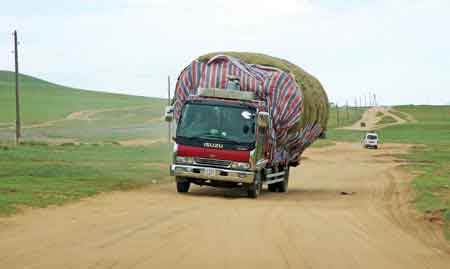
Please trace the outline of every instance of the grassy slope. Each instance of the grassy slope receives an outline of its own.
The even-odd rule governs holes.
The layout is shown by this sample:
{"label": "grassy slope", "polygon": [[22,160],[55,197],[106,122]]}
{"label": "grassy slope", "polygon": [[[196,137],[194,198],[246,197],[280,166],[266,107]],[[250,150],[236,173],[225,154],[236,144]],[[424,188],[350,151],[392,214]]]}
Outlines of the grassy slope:
{"label": "grassy slope", "polygon": [[[75,89],[54,84],[26,75],[20,75],[21,99],[21,105],[22,119],[25,124],[37,123],[62,118],[73,112],[90,109],[116,108],[119,107],[140,106],[148,104],[152,102],[160,102],[161,99],[107,93]],[[15,108],[14,73],[7,71],[0,71],[0,122],[5,123],[12,123],[15,119]]]}
{"label": "grassy slope", "polygon": [[[22,116],[25,124],[39,123],[66,117],[70,113],[83,110],[137,107],[124,110],[101,112],[94,115],[88,120],[76,120],[60,122],[50,126],[23,130],[25,140],[38,140],[44,138],[74,138],[91,144],[76,146],[50,146],[43,143],[27,143],[15,147],[1,140],[11,140],[14,130],[6,128],[0,129],[0,215],[14,213],[22,206],[33,206],[41,207],[53,204],[59,204],[106,191],[130,188],[169,178],[167,166],[169,155],[168,144],[160,143],[147,147],[123,147],[111,144],[94,144],[98,141],[141,138],[154,139],[166,136],[167,125],[160,121],[166,100],[160,99],[121,95],[74,89],[57,85],[28,76],[22,75],[20,79],[22,92]],[[0,127],[9,127],[15,118],[13,73],[0,71]]]}
{"label": "grassy slope", "polygon": [[[400,106],[395,108],[401,112],[411,114],[418,122],[387,127],[377,131],[379,133],[381,142],[388,142],[416,144],[411,153],[400,156],[412,162],[404,167],[409,170],[419,172],[421,175],[415,178],[413,182],[413,186],[417,193],[416,205],[419,210],[423,212],[442,212],[446,227],[445,232],[450,239],[450,130],[450,106]],[[328,133],[328,137],[335,140],[354,141],[360,141],[364,132],[330,129]]]}
{"label": "grassy slope", "polygon": [[[166,125],[161,121],[154,121],[162,116],[165,100],[157,98],[150,98],[81,90],[66,87],[54,84],[25,75],[20,75],[22,122],[26,125],[64,118],[71,113],[84,110],[94,110],[114,108],[131,108],[124,111],[109,111],[98,113],[90,117],[90,120],[75,120],[56,123],[50,126],[28,129],[23,129],[23,138],[29,140],[38,140],[44,138],[70,138],[87,142],[122,139],[143,138],[155,139],[165,133]],[[0,128],[12,126],[15,119],[15,101],[13,77],[13,73],[0,70]],[[0,132],[0,140],[12,139],[15,130],[2,128]],[[149,123],[152,118],[153,122]]]}

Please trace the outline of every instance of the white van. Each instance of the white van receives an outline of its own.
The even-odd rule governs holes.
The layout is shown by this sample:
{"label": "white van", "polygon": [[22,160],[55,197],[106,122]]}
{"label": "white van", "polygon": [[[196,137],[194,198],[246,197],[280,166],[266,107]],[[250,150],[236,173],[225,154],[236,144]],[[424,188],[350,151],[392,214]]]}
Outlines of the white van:
{"label": "white van", "polygon": [[366,148],[372,148],[377,149],[378,147],[378,136],[376,133],[372,132],[369,132],[365,134],[363,142],[363,146]]}

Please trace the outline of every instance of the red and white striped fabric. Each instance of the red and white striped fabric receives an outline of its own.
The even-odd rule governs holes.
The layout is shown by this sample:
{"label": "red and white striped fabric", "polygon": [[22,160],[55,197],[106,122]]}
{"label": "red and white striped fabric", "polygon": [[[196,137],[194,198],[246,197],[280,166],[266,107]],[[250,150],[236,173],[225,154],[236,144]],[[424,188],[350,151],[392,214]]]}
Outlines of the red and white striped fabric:
{"label": "red and white striped fabric", "polygon": [[271,67],[246,63],[238,59],[224,55],[218,55],[205,62],[195,60],[181,72],[176,85],[174,111],[176,120],[178,121],[182,107],[186,99],[191,95],[196,95],[199,88],[216,88],[227,89],[229,80],[229,76],[238,77],[240,84],[240,90],[255,92],[258,98],[265,101],[267,109],[272,114],[274,131],[273,136],[276,143],[277,151],[287,151],[292,160],[297,159],[302,150],[299,146],[305,144],[299,139],[304,139],[311,140],[310,135],[316,135],[317,130],[312,131],[313,127],[305,128],[305,132],[298,133],[293,136],[288,137],[288,130],[291,128],[300,120],[303,107],[303,98],[301,90],[292,75],[279,69]]}

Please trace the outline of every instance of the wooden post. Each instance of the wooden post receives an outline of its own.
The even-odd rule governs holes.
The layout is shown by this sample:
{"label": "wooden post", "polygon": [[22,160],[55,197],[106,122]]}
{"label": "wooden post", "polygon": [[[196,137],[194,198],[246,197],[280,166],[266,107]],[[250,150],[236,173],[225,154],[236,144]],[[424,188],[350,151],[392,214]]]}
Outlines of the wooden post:
{"label": "wooden post", "polygon": [[20,97],[19,78],[19,74],[18,53],[17,30],[16,32],[15,30],[13,34],[14,36],[14,44],[15,64],[15,85],[16,105],[16,144],[20,144],[21,133],[21,129],[20,108]]}

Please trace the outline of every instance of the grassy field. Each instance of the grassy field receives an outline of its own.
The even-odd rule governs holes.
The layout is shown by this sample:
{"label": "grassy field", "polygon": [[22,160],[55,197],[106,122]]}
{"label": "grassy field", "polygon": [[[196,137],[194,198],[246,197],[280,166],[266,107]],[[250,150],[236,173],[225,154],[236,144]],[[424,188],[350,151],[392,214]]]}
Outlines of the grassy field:
{"label": "grassy field", "polygon": [[420,145],[414,147],[412,153],[402,155],[401,157],[410,161],[410,163],[404,167],[411,171],[421,174],[413,179],[413,186],[417,194],[415,202],[418,210],[425,213],[441,214],[445,224],[445,232],[448,239],[450,239],[450,153],[450,143],[444,144]]}
{"label": "grassy field", "polygon": [[[416,144],[411,152],[399,157],[412,161],[404,168],[421,174],[413,180],[413,186],[417,194],[416,205],[417,209],[425,213],[436,213],[441,214],[445,224],[446,237],[450,238],[450,106],[399,106],[395,108],[404,119],[407,119],[404,113],[407,113],[415,118],[418,122],[409,122],[405,124],[390,126],[377,131],[380,137],[381,142]],[[346,141],[361,141],[364,132],[330,129],[328,133],[328,139]]]}
{"label": "grassy field", "polygon": [[[162,138],[167,136],[167,124],[162,121],[163,109],[167,101],[161,99],[113,94],[75,89],[57,85],[25,75],[20,76],[22,96],[23,141],[22,145],[14,146],[11,141],[14,137],[15,104],[13,73],[0,70],[0,215],[15,213],[23,207],[43,207],[54,204],[60,204],[107,191],[132,188],[155,182],[168,180],[169,145]],[[146,146],[120,146],[117,141],[126,140],[141,140],[156,141]]]}
{"label": "grassy field", "polygon": [[169,179],[168,170],[169,151],[167,144],[158,144],[148,147],[125,147],[111,144],[63,145],[58,146],[41,143],[25,143],[24,145],[14,146],[4,144],[0,146],[0,214],[9,214],[14,213],[23,206],[34,207],[43,207],[54,204],[60,204],[107,191],[134,188],[147,184],[160,182]]}
{"label": "grassy field", "polygon": [[390,112],[391,113],[397,116],[402,119],[407,121],[408,119],[407,115],[403,112],[399,111],[395,109],[391,109]]}
{"label": "grassy field", "polygon": [[392,116],[386,115],[384,116],[382,116],[380,120],[377,123],[377,125],[387,124],[391,123],[395,123],[396,121]]}

